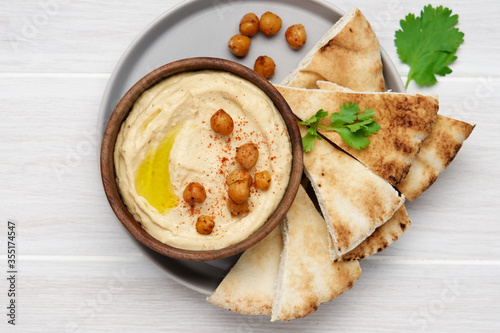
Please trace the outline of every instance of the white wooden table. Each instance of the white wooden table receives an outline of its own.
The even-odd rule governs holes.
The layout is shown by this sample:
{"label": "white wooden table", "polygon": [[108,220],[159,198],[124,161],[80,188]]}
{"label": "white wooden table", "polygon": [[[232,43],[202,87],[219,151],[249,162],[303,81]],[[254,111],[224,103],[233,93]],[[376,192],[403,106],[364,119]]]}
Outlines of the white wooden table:
{"label": "white wooden table", "polygon": [[[427,193],[407,206],[413,225],[401,239],[387,250],[362,262],[363,275],[353,289],[306,318],[288,323],[270,323],[269,318],[238,315],[205,302],[205,296],[173,281],[139,252],[111,211],[102,190],[96,152],[96,126],[100,102],[110,74],[121,55],[139,32],[159,15],[180,2],[179,0],[123,1],[2,0],[0,18],[0,223],[0,332],[145,332],[168,331],[246,332],[325,331],[500,332],[500,206],[499,201],[500,127],[500,4],[494,0],[432,2],[448,6],[460,15],[460,28],[465,34],[465,42],[459,50],[457,62],[452,65],[453,74],[440,80],[433,88],[425,89],[412,84],[408,91],[439,94],[442,114],[478,124],[455,160]],[[399,62],[393,40],[400,21],[409,12],[418,13],[429,1],[329,1],[345,11],[356,5],[371,22],[383,46],[405,79],[409,67]],[[9,220],[16,222],[16,326],[7,324],[8,302],[7,232]]]}

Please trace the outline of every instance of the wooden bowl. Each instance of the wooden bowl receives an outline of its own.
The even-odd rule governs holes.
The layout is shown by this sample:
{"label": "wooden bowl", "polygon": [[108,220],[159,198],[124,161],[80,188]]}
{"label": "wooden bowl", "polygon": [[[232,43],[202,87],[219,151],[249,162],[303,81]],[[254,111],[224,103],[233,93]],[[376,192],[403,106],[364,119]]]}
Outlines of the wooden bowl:
{"label": "wooden bowl", "polygon": [[[156,69],[139,80],[122,98],[111,115],[104,133],[101,150],[101,173],[104,190],[110,205],[119,220],[132,235],[141,243],[147,247],[159,253],[176,259],[196,261],[205,261],[225,258],[242,252],[260,241],[274,229],[285,216],[293,201],[299,187],[303,169],[301,138],[296,119],[286,101],[269,81],[254,71],[242,65],[232,61],[216,58],[200,57],[185,59],[173,62]],[[115,143],[120,127],[137,99],[143,92],[160,81],[178,73],[194,71],[199,70],[214,70],[232,73],[251,82],[261,89],[272,100],[279,111],[287,127],[292,147],[292,167],[288,186],[282,199],[273,213],[268,219],[258,230],[242,241],[221,249],[202,251],[185,250],[167,245],[152,237],[131,214],[126,207],[120,195],[116,180],[114,164],[114,151]]]}

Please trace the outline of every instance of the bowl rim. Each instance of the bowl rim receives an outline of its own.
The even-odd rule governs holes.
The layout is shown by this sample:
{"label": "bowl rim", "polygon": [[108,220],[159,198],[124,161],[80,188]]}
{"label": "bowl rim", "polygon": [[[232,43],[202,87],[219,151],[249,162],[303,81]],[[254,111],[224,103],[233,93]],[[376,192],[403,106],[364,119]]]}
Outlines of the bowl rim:
{"label": "bowl rim", "polygon": [[[274,230],[285,216],[295,197],[299,187],[303,171],[303,155],[301,137],[296,119],[288,104],[272,83],[251,69],[241,64],[227,59],[208,57],[194,57],[173,61],[154,70],[144,76],[131,87],[120,100],[108,120],[103,136],[100,155],[100,161],[101,177],[106,197],[115,215],[132,236],[145,246],[158,253],[176,259],[194,261],[207,261],[226,258],[242,252],[257,243]],[[122,123],[126,118],[138,97],[146,90],[161,81],[171,76],[185,72],[192,72],[210,70],[229,72],[249,81],[263,91],[273,102],[280,113],[286,125],[290,139],[292,154],[292,163],[288,185],[282,198],[275,210],[263,225],[244,240],[221,249],[198,251],[178,248],[162,243],[147,232],[128,210],[121,197],[116,180],[114,164],[114,152],[115,142]]]}

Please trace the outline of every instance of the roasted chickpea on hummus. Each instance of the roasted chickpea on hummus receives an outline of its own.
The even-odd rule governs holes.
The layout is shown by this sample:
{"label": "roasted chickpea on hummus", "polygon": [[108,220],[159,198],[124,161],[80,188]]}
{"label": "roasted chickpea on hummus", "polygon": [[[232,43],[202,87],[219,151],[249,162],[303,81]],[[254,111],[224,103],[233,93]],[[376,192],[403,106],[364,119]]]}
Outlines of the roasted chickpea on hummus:
{"label": "roasted chickpea on hummus", "polygon": [[[284,122],[271,100],[261,90],[251,83],[230,73],[215,71],[201,71],[179,74],[166,79],[144,92],[135,104],[120,130],[115,146],[114,159],[118,185],[125,203],[132,214],[152,236],[164,243],[175,247],[192,250],[220,249],[245,239],[262,225],[274,211],[283,196],[288,184],[292,159],[290,139]],[[238,216],[232,216],[227,206],[228,196],[227,176],[242,166],[235,159],[237,148],[250,142],[258,148],[259,156],[257,163],[248,172],[254,177],[256,173],[266,171],[271,175],[270,187],[266,192],[252,185],[248,202],[248,211]],[[234,129],[230,135],[225,136],[213,131],[210,124],[212,116],[221,108],[234,120]],[[205,188],[206,199],[201,203],[188,203],[183,200],[183,192],[189,183],[199,183]],[[214,226],[209,235],[197,232],[197,221],[200,216],[213,218]]]}

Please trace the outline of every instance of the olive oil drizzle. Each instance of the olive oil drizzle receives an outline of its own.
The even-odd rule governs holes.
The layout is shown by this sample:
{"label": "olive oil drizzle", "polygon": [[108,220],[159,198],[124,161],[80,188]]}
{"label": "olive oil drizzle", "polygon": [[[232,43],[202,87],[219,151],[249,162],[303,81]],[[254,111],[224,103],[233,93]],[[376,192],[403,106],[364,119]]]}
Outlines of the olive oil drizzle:
{"label": "olive oil drizzle", "polygon": [[175,141],[175,139],[182,126],[178,125],[169,131],[156,148],[148,150],[144,159],[139,166],[136,173],[135,182],[135,188],[138,195],[143,197],[148,201],[150,205],[157,209],[160,214],[165,214],[179,203],[179,197],[174,193],[174,189],[171,183],[169,168],[169,162],[170,152]]}

